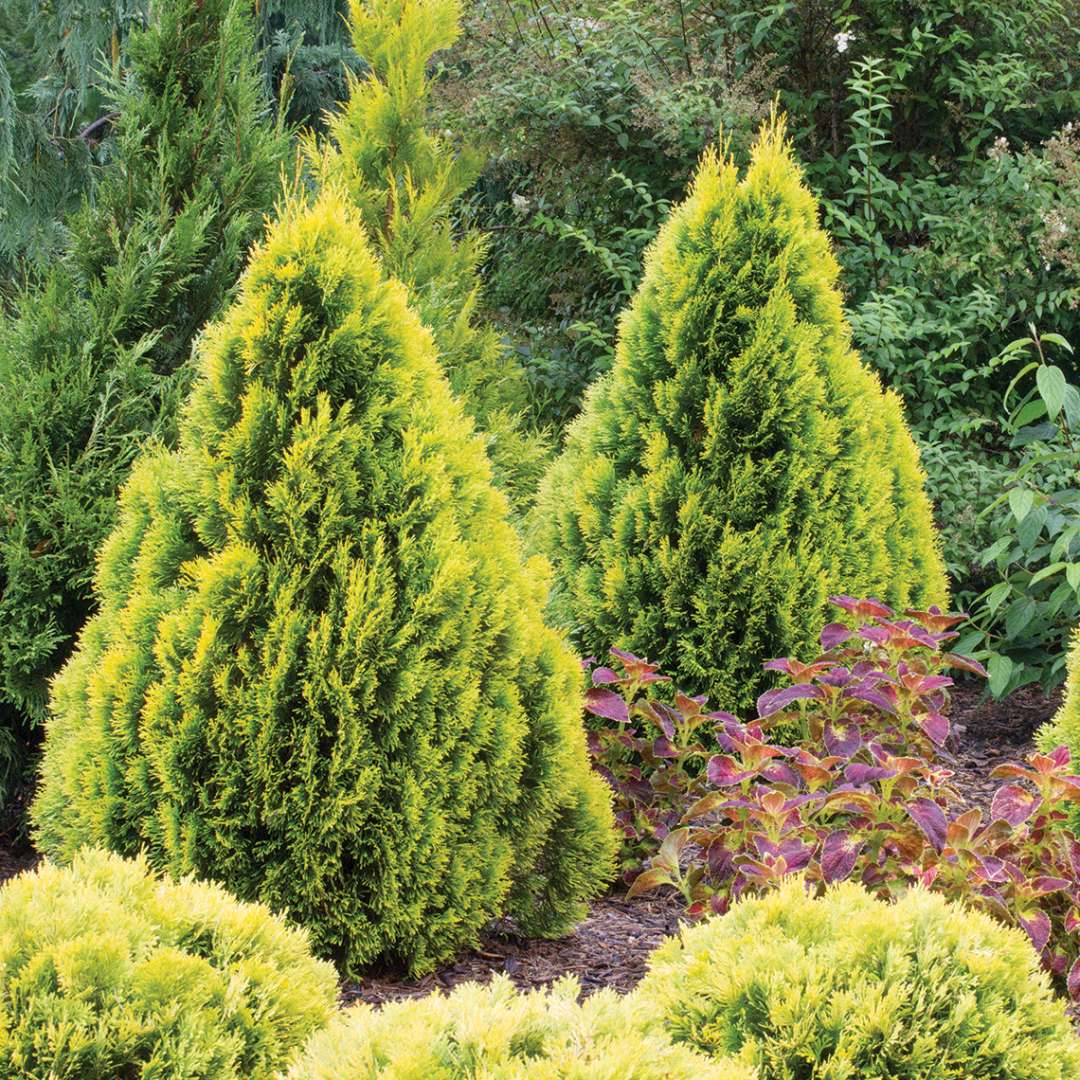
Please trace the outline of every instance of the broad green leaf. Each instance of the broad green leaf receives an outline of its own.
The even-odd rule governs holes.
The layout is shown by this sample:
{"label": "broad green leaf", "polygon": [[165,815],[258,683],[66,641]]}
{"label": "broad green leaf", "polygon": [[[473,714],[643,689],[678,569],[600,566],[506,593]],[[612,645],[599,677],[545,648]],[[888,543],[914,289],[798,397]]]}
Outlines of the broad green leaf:
{"label": "broad green leaf", "polygon": [[1013,661],[1002,654],[995,653],[990,657],[987,667],[989,674],[989,687],[991,694],[995,697],[1000,697],[1008,685],[1013,669]]}
{"label": "broad green leaf", "polygon": [[1047,412],[1051,419],[1055,418],[1061,410],[1067,387],[1067,383],[1064,373],[1055,365],[1049,365],[1043,364],[1036,371],[1036,382]]}
{"label": "broad green leaf", "polygon": [[1032,598],[1028,597],[1010,606],[1006,614],[1005,625],[1006,636],[1013,641],[1019,636],[1031,621],[1037,611],[1037,604]]}
{"label": "broad green leaf", "polygon": [[1056,562],[1043,568],[1033,575],[1028,584],[1032,586],[1045,579],[1060,572],[1067,565],[1063,562]]}
{"label": "broad green leaf", "polygon": [[1034,500],[1034,492],[1029,489],[1017,488],[1009,492],[1009,504],[1015,519],[1021,523],[1031,510]]}
{"label": "broad green leaf", "polygon": [[983,595],[983,600],[992,615],[997,611],[1001,604],[1011,592],[1012,586],[1007,580],[996,584]]}
{"label": "broad green leaf", "polygon": [[1080,564],[1076,563],[1072,563],[1067,566],[1066,571],[1066,578],[1070,586],[1076,591],[1080,592]]}
{"label": "broad green leaf", "polygon": [[1024,551],[1029,552],[1038,540],[1047,519],[1047,510],[1044,505],[1036,508],[1025,516],[1024,520],[1020,522],[1017,531],[1017,540]]}

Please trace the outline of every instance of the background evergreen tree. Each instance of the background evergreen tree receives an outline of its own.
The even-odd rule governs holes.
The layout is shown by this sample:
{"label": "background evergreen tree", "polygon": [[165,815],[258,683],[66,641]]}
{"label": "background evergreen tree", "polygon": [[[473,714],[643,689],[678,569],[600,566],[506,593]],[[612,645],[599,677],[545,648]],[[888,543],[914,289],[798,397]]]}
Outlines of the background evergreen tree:
{"label": "background evergreen tree", "polygon": [[289,154],[289,133],[269,118],[247,5],[236,0],[162,0],[153,7],[148,27],[132,34],[127,45],[131,67],[114,71],[107,97],[116,116],[113,157],[92,198],[68,221],[66,250],[52,262],[42,282],[18,296],[13,317],[0,327],[0,626],[0,749],[10,765],[44,716],[48,679],[59,667],[91,608],[90,587],[94,553],[113,523],[116,491],[140,445],[153,434],[170,440],[192,340],[229,294],[251,242],[280,190],[280,171]]}
{"label": "background evergreen tree", "polygon": [[[10,294],[12,283],[37,273],[64,247],[66,218],[92,190],[98,173],[122,147],[114,145],[116,110],[114,72],[130,68],[129,39],[152,19],[152,0],[107,0],[96,4],[73,0],[0,0],[0,272],[5,273],[4,287]],[[289,125],[318,125],[323,112],[346,95],[346,71],[358,67],[345,22],[346,0],[246,0],[253,21],[265,96],[275,109],[285,100]]]}
{"label": "background evergreen tree", "polygon": [[836,285],[837,270],[813,200],[785,142],[782,124],[764,128],[744,179],[729,158],[706,154],[688,199],[673,213],[649,252],[643,281],[622,322],[615,366],[593,389],[561,455],[545,479],[534,515],[536,541],[557,567],[556,612],[586,650],[601,655],[614,644],[656,660],[682,684],[726,708],[747,710],[763,688],[763,660],[814,649],[830,592],[877,596],[898,607],[945,601],[946,583],[917,456],[895,395],[886,392],[853,352]]}
{"label": "background evergreen tree", "polygon": [[453,214],[456,201],[474,184],[482,162],[466,147],[455,146],[451,135],[428,130],[429,70],[433,54],[452,45],[461,30],[459,0],[353,0],[349,20],[354,48],[366,67],[366,76],[351,78],[348,104],[328,119],[330,145],[308,141],[309,155],[324,182],[341,183],[357,205],[387,269],[408,286],[422,320],[432,329],[442,363],[453,386],[486,438],[497,481],[518,509],[529,503],[545,463],[545,439],[523,427],[522,418],[528,408],[527,384],[523,372],[492,326],[477,323],[475,312],[479,295],[479,266],[485,256],[485,240],[477,231],[456,229]]}
{"label": "background evergreen tree", "polygon": [[319,949],[351,972],[378,960],[401,961],[417,972],[452,954],[494,916],[508,912],[530,935],[563,933],[610,878],[614,840],[609,790],[585,757],[579,662],[540,616],[546,583],[543,564],[526,565],[485,454],[440,370],[430,333],[407,306],[404,287],[384,276],[354,212],[331,190],[312,209],[290,208],[251,260],[236,303],[199,346],[199,375],[182,423],[178,450],[144,455],[123,490],[118,525],[102,550],[95,587],[100,606],[55,684],[35,818],[40,849],[65,860],[88,842],[126,853],[145,848],[157,865],[220,881],[244,899],[259,899],[309,927]]}

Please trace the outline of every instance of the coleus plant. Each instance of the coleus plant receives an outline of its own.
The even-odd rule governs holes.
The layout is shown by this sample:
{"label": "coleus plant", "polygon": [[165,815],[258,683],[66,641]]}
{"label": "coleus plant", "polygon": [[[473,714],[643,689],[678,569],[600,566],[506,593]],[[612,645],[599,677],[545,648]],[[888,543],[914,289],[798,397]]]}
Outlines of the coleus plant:
{"label": "coleus plant", "polygon": [[631,897],[669,885],[684,894],[689,915],[723,911],[740,895],[770,888],[792,873],[801,873],[812,889],[853,877],[885,899],[916,883],[978,906],[1026,931],[1048,969],[1080,997],[1080,846],[1069,831],[1065,804],[1080,800],[1080,779],[1070,774],[1067,749],[1031,756],[1026,765],[1002,765],[991,774],[1004,780],[985,820],[982,811],[965,809],[949,781],[948,668],[985,674],[977,663],[946,651],[959,616],[909,610],[901,619],[877,602],[836,596],[834,602],[861,625],[831,624],[821,634],[823,654],[807,664],[790,657],[765,666],[786,676],[790,684],[761,695],[757,720],[744,725],[728,713],[708,711],[704,699],[676,693],[661,701],[646,695],[647,686],[666,681],[655,666],[623,652],[612,653],[616,666],[595,669],[586,707],[608,723],[590,733],[590,749],[615,791]]}

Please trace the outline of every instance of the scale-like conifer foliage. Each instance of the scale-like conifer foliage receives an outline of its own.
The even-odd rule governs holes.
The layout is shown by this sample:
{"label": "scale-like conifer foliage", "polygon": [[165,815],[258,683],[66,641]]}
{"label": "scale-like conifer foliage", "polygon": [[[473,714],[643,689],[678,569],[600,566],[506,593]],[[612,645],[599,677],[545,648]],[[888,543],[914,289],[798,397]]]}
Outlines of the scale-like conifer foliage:
{"label": "scale-like conifer foliage", "polygon": [[779,122],[764,128],[745,177],[723,156],[707,153],[688,199],[674,212],[649,252],[642,286],[622,321],[614,370],[594,387],[561,455],[544,480],[534,517],[536,541],[557,567],[557,616],[597,656],[615,644],[660,662],[663,669],[726,708],[747,708],[762,688],[762,660],[812,648],[831,592],[878,596],[897,607],[945,600],[946,584],[916,451],[895,395],[886,392],[853,352],[836,285],[838,269]]}
{"label": "scale-like conifer foliage", "polygon": [[289,154],[288,134],[272,125],[261,81],[248,5],[240,0],[161,0],[152,6],[149,26],[129,38],[130,69],[114,72],[115,145],[91,201],[67,223],[68,247],[41,284],[18,298],[13,316],[0,327],[0,700],[0,750],[26,743],[45,714],[48,679],[58,670],[91,608],[90,588],[94,553],[113,524],[116,492],[142,442],[153,435],[171,440],[192,340],[233,288],[246,253],[280,190],[280,171]]}
{"label": "scale-like conifer foliage", "polygon": [[122,492],[119,523],[101,553],[96,588],[100,608],[56,682],[35,817],[41,849],[66,860],[85,842],[127,853],[145,846],[155,864],[221,881],[243,899],[260,899],[310,928],[317,946],[352,971],[381,958],[424,970],[473,938],[480,925],[504,911],[535,935],[564,932],[611,873],[613,833],[608,789],[586,763],[578,661],[540,616],[546,582],[542,563],[526,565],[483,449],[439,369],[430,334],[407,305],[405,288],[384,276],[344,198],[328,189],[313,209],[290,209],[252,259],[236,303],[200,346],[198,379],[183,419],[178,451],[145,455]]}
{"label": "scale-like conifer foliage", "polygon": [[[1036,735],[1037,745],[1044,751],[1048,752],[1063,744],[1070,750],[1073,762],[1080,762],[1080,627],[1073,634],[1067,654],[1067,677],[1062,703],[1053,718],[1039,729]],[[1074,804],[1070,810],[1074,830],[1080,835],[1080,809]]]}
{"label": "scale-like conifer foliage", "polygon": [[171,883],[148,872],[144,860],[127,861],[105,852],[80,851],[69,868],[47,863],[6,883],[0,893],[0,1074],[15,1080],[275,1080],[295,1059],[309,1037],[332,1019],[338,979],[332,965],[312,958],[306,936],[260,906],[239,903],[219,887],[190,880]]}
{"label": "scale-like conifer foliage", "polygon": [[493,328],[478,321],[479,267],[486,251],[485,239],[475,231],[455,229],[452,214],[456,201],[474,184],[482,163],[467,147],[456,147],[451,137],[428,130],[429,66],[433,54],[452,45],[460,33],[459,0],[353,0],[349,22],[355,51],[368,67],[364,78],[350,78],[350,98],[341,111],[328,117],[329,143],[308,142],[309,156],[322,179],[342,184],[354,201],[388,271],[408,286],[416,309],[433,332],[441,360],[453,388],[485,437],[497,480],[517,510],[529,505],[546,461],[546,440],[521,421],[528,405],[526,377]]}

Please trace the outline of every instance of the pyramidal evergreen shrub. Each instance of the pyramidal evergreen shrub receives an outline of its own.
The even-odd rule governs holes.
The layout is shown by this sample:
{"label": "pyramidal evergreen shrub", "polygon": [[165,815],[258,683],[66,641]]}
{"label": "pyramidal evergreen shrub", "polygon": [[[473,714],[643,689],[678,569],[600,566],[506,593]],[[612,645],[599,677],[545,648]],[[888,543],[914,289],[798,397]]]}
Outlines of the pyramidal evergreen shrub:
{"label": "pyramidal evergreen shrub", "polygon": [[243,899],[259,899],[310,928],[316,947],[352,973],[379,959],[423,971],[472,940],[482,924],[505,912],[529,935],[564,933],[582,913],[582,901],[611,880],[614,841],[609,790],[588,765],[581,716],[581,673],[577,659],[540,617],[547,576],[539,560],[527,565],[481,444],[442,376],[429,333],[407,305],[404,287],[384,275],[344,197],[328,188],[312,209],[291,206],[251,259],[234,306],[205,335],[198,353],[198,377],[182,419],[178,450],[144,455],[122,493],[118,525],[102,549],[95,586],[99,609],[55,684],[34,818],[40,849],[63,860],[88,843],[127,853],[145,848],[155,865],[220,881]]}
{"label": "pyramidal evergreen shrub", "polygon": [[1056,998],[1025,933],[917,887],[893,903],[882,903],[851,881],[834,887],[822,899],[808,895],[803,881],[793,878],[762,897],[738,901],[727,915],[707,921],[664,943],[650,958],[648,973],[636,992],[649,1023],[675,1041],[708,1054],[729,1055],[758,1069],[761,1080],[857,1080],[963,1080],[985,1076],[1001,1080],[1066,1080],[1080,1075],[1080,1044],[1061,998]]}
{"label": "pyramidal evergreen shrub", "polygon": [[541,991],[520,994],[505,976],[497,975],[488,986],[467,983],[448,995],[436,994],[374,1008],[364,1004],[345,1011],[311,1040],[304,1054],[287,1076],[288,1080],[579,1080],[756,1080],[754,1070],[734,1062],[713,1059],[670,1041],[657,1032],[642,1034],[646,1022],[633,997],[620,997],[607,988],[579,1003],[580,985],[568,977]]}
{"label": "pyramidal evergreen shrub", "polygon": [[172,439],[176,406],[193,338],[233,289],[243,258],[280,189],[280,170],[290,151],[288,134],[270,122],[245,0],[156,0],[146,29],[132,32],[128,41],[129,69],[112,73],[110,108],[117,113],[110,161],[100,175],[93,198],[67,223],[68,246],[40,283],[17,298],[12,316],[0,323],[0,697],[0,751],[7,759],[31,741],[45,714],[49,678],[57,671],[90,611],[93,555],[114,522],[116,492],[141,444],[152,435]]}
{"label": "pyramidal evergreen shrub", "polygon": [[310,1035],[331,1020],[337,994],[337,977],[332,965],[312,958],[305,933],[288,927],[264,908],[239,903],[221,888],[189,880],[170,883],[151,874],[143,860],[127,861],[109,853],[89,850],[79,853],[68,869],[45,864],[6,883],[0,893],[0,1073],[29,1080],[147,1078],[166,1080],[271,1080],[291,1065]]}
{"label": "pyramidal evergreen shrub", "polygon": [[547,440],[522,422],[528,407],[528,388],[525,375],[492,326],[479,322],[476,313],[480,290],[479,267],[486,253],[486,240],[474,230],[455,228],[454,206],[480,175],[481,159],[466,147],[456,147],[449,133],[438,134],[427,128],[430,84],[428,70],[433,54],[452,45],[461,33],[459,0],[352,0],[349,21],[354,48],[368,69],[363,77],[349,76],[349,99],[340,111],[327,117],[329,139],[307,141],[308,158],[323,181],[342,184],[357,207],[387,271],[408,285],[417,312],[432,331],[450,383],[484,436],[497,481],[519,510],[530,502],[547,460]]}
{"label": "pyramidal evergreen shrub", "polygon": [[642,284],[621,322],[615,365],[593,388],[561,454],[544,479],[532,519],[532,536],[556,567],[555,615],[588,652],[603,656],[611,644],[651,658],[682,682],[726,708],[747,708],[764,687],[762,661],[807,650],[824,621],[829,593],[875,596],[898,608],[945,602],[947,587],[916,450],[895,395],[885,390],[852,350],[836,283],[838,267],[779,120],[763,128],[744,177],[723,154],[706,153],[688,197],[666,223],[648,253]]}

